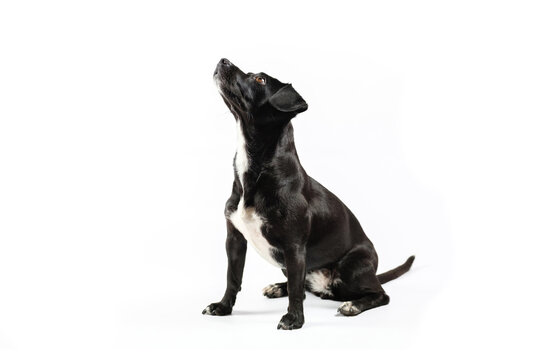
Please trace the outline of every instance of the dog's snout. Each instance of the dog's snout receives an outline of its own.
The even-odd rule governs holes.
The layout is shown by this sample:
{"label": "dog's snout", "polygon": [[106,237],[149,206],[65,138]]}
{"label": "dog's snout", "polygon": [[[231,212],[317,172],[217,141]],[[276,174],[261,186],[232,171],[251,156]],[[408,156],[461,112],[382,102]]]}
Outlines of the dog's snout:
{"label": "dog's snout", "polygon": [[238,70],[235,65],[232,64],[228,59],[224,58],[222,58],[217,64],[217,65],[214,72],[214,76],[219,76],[220,80],[224,80],[225,79],[226,81]]}
{"label": "dog's snout", "polygon": [[222,58],[219,63],[219,64],[225,66],[229,66],[233,64],[228,60],[229,59],[224,58]]}

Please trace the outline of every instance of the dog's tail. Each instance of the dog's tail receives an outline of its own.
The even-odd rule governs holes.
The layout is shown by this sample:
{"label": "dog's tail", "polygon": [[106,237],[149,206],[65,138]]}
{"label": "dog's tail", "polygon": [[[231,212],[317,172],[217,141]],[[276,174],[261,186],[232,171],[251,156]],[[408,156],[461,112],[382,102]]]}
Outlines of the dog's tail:
{"label": "dog's tail", "polygon": [[414,255],[408,258],[405,263],[395,268],[384,273],[380,274],[377,276],[380,283],[383,284],[395,279],[406,273],[411,267],[415,259]]}

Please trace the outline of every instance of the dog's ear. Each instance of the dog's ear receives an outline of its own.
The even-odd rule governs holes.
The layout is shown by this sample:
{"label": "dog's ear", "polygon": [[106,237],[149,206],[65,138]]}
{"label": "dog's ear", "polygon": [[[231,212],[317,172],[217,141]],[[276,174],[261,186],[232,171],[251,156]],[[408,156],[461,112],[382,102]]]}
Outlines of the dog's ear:
{"label": "dog's ear", "polygon": [[270,104],[276,109],[283,112],[291,112],[300,113],[307,110],[308,106],[304,99],[298,94],[291,84],[287,84],[270,97],[269,100]]}

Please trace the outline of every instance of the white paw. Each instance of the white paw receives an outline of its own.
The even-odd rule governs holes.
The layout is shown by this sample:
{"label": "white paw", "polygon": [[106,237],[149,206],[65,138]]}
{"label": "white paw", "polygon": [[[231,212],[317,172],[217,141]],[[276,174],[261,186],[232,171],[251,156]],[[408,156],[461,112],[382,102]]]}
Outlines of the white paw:
{"label": "white paw", "polygon": [[263,295],[270,298],[277,298],[283,296],[283,291],[281,287],[275,284],[274,284],[266,286],[263,290]]}
{"label": "white paw", "polygon": [[352,301],[348,301],[343,303],[342,303],[340,307],[338,308],[338,312],[346,316],[354,316],[360,313],[361,313],[361,311],[358,307],[354,305]]}

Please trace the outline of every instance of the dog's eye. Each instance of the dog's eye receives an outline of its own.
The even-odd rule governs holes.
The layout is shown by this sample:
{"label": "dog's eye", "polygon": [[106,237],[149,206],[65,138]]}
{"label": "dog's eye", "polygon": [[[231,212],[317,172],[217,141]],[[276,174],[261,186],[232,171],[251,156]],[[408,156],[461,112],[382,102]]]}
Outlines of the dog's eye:
{"label": "dog's eye", "polygon": [[265,85],[266,83],[266,79],[262,77],[258,76],[256,76],[255,79],[255,81],[262,85]]}

